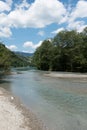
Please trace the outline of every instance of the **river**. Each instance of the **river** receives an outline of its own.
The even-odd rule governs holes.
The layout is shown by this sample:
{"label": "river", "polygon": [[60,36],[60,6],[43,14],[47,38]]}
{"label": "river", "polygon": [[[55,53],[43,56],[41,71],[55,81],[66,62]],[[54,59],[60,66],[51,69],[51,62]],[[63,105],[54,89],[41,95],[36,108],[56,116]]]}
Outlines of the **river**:
{"label": "river", "polygon": [[9,91],[20,98],[21,100],[25,105],[27,107],[40,119],[44,122],[44,123],[49,129],[50,130],[87,130],[87,81],[84,79],[71,79],[65,78],[67,79],[58,78],[46,77],[44,74],[48,72],[33,70],[24,70],[26,71],[20,70],[15,70],[13,75],[5,76],[4,79],[0,83],[0,87],[2,87]]}

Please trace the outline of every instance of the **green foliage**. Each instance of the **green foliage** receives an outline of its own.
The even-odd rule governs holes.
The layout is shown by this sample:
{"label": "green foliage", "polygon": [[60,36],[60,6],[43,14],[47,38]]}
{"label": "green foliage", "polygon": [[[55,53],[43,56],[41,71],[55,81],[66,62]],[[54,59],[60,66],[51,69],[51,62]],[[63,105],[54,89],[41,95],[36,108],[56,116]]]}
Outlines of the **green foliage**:
{"label": "green foliage", "polygon": [[51,69],[51,58],[52,54],[51,56],[52,49],[52,45],[50,41],[49,40],[45,40],[39,48],[38,47],[33,58],[33,61],[35,65],[36,65],[38,69],[45,70]]}
{"label": "green foliage", "polygon": [[85,28],[82,33],[79,33],[74,30],[70,31],[62,31],[57,34],[51,41],[47,40],[45,40],[39,48],[38,47],[34,55],[34,63],[38,69],[45,70],[51,70],[49,69],[56,71],[68,71],[83,72],[87,72],[87,28]]}
{"label": "green foliage", "polygon": [[28,66],[30,64],[26,61],[28,60],[23,59],[25,58],[21,56],[18,56],[5,47],[5,45],[1,43],[0,44],[0,71],[5,70],[5,71],[10,70],[8,69],[12,66],[13,67]]}

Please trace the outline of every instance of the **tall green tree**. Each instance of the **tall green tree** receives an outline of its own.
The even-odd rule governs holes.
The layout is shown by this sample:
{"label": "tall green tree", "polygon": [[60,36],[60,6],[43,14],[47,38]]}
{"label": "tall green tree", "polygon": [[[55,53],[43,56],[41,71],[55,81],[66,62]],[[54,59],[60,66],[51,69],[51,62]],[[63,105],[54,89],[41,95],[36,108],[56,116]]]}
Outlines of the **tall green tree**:
{"label": "tall green tree", "polygon": [[34,55],[33,60],[34,63],[38,69],[47,70],[51,69],[51,60],[52,56],[51,58],[52,52],[52,42],[51,44],[50,40],[47,40],[43,41],[42,45],[38,48],[37,49]]}

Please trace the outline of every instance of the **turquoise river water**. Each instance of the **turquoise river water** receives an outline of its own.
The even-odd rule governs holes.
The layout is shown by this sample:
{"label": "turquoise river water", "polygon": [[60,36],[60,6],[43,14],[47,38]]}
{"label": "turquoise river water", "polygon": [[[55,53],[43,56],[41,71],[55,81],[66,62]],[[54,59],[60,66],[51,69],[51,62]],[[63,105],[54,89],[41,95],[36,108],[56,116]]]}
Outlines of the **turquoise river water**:
{"label": "turquoise river water", "polygon": [[46,72],[34,70],[29,70],[25,71],[21,70],[16,70],[13,75],[5,76],[4,79],[0,83],[0,87],[2,87],[13,93],[14,95],[18,96],[25,105],[26,106],[40,119],[41,119],[44,124],[50,129],[48,130],[87,130],[87,80],[85,79],[72,79],[74,78],[69,79],[47,77],[43,74],[48,73]]}

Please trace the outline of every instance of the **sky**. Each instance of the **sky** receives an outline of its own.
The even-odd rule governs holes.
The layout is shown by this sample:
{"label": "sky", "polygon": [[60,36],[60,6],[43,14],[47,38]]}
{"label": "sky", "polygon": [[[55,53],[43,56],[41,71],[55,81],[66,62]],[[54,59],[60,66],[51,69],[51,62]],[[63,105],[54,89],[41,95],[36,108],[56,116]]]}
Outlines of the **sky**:
{"label": "sky", "polygon": [[19,51],[33,53],[36,49],[36,48],[40,46],[42,42],[46,39],[48,39],[52,38],[59,32],[66,29],[67,30],[72,30],[74,29],[78,31],[79,32],[83,31],[84,28],[87,27],[87,0],[0,0],[0,42],[3,42],[6,46],[8,48],[13,51]]}

